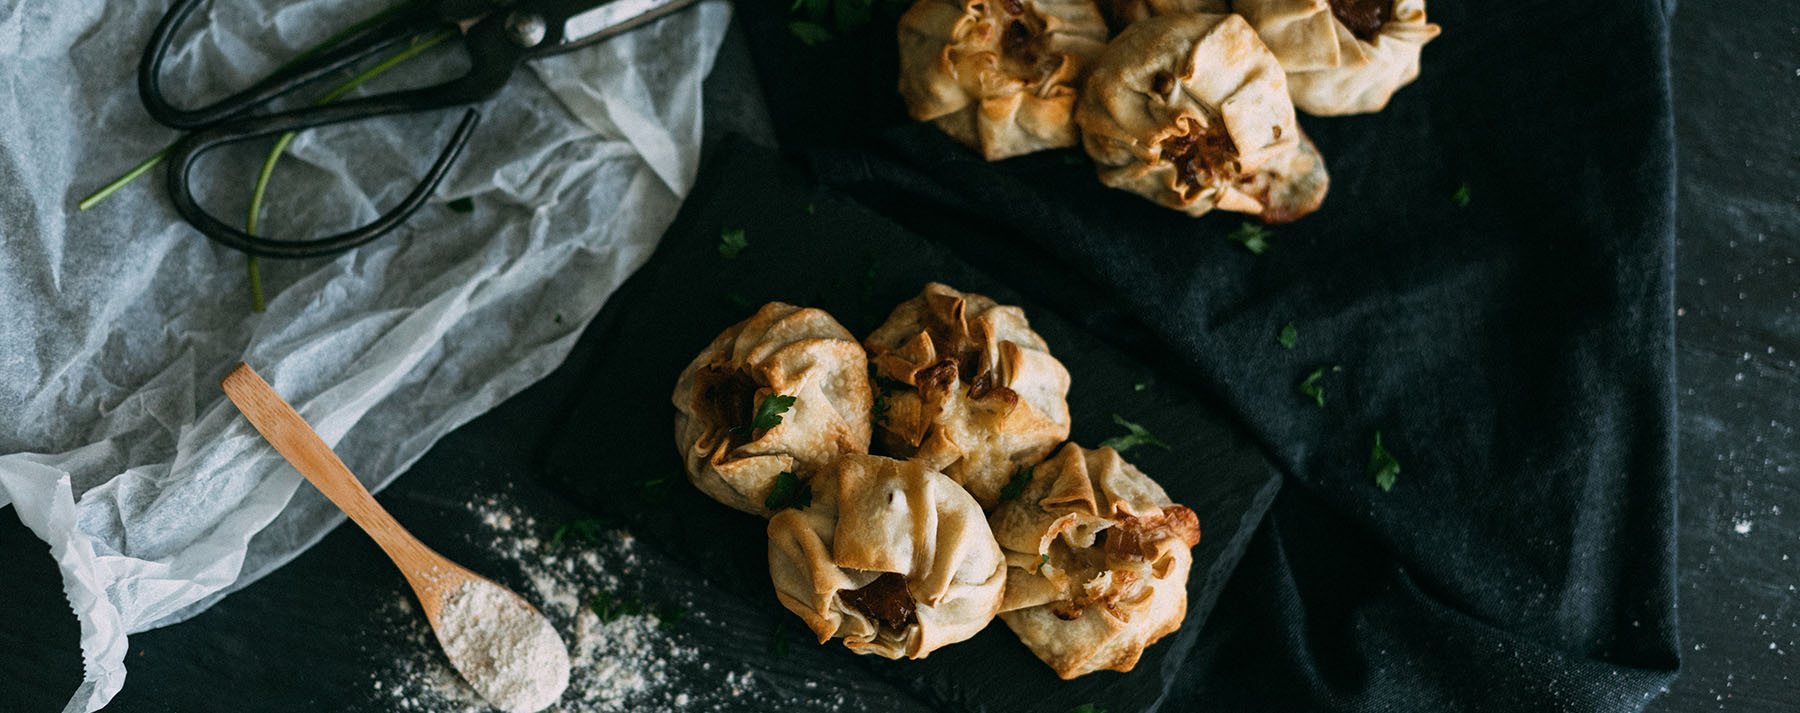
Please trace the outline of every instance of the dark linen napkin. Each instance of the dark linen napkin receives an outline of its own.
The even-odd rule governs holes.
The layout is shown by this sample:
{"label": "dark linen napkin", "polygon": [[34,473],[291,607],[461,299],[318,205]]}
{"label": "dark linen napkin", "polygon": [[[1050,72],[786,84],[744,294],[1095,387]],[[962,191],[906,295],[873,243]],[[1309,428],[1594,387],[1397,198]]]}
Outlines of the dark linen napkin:
{"label": "dark linen napkin", "polygon": [[[1153,365],[1224,403],[1286,472],[1285,486],[1177,679],[1164,710],[1636,711],[1673,679],[1679,663],[1674,591],[1673,154],[1665,8],[1661,2],[1569,3],[1538,1],[1429,8],[1445,32],[1425,49],[1422,76],[1374,116],[1300,119],[1332,169],[1332,190],[1320,212],[1272,232],[1261,256],[1228,238],[1245,218],[1219,211],[1194,220],[1099,184],[1078,148],[988,163],[926,126],[908,122],[894,90],[893,6],[878,4],[871,24],[810,48],[792,37],[786,4],[740,5],[781,144],[807,156],[819,181],[843,189]],[[1401,466],[1390,492],[1377,486],[1370,469],[1376,435]],[[1296,386],[1322,366],[1323,408]],[[1297,332],[1291,350],[1276,342],[1287,323]]]}

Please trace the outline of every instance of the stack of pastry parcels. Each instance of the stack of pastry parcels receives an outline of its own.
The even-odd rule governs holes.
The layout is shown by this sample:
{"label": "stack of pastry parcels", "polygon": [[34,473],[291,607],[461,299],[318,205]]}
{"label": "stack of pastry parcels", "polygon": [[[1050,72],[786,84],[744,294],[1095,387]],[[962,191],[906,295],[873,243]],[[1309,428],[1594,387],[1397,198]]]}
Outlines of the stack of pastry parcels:
{"label": "stack of pastry parcels", "polygon": [[1146,647],[1178,628],[1186,611],[1186,583],[1199,530],[1194,511],[1171,502],[1162,488],[1110,448],[1088,450],[1069,442],[1068,373],[1018,308],[932,283],[860,343],[829,314],[775,302],[726,330],[687,366],[675,387],[676,438],[692,482],[710,497],[739,510],[768,518],[770,572],[781,603],[805,621],[822,643],[836,637],[855,652],[914,659],[977,634],[997,615],[1063,679],[1098,670],[1129,671]]}
{"label": "stack of pastry parcels", "polygon": [[1215,208],[1251,214],[1268,223],[1286,223],[1317,210],[1330,186],[1325,161],[1295,121],[1295,107],[1318,117],[1379,112],[1397,89],[1418,77],[1421,47],[1440,31],[1426,20],[1424,0],[1094,0],[916,0],[899,23],[900,91],[914,118],[931,123],[991,160],[1080,143],[1095,162],[1102,182],[1196,217]]}

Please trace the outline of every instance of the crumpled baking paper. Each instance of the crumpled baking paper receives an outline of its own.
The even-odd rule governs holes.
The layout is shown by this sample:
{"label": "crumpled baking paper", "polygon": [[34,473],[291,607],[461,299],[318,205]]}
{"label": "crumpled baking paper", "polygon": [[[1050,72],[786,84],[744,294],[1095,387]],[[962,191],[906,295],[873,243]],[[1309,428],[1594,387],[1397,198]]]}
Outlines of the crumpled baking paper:
{"label": "crumpled baking paper", "polygon": [[[480,109],[484,119],[434,200],[394,234],[336,258],[262,263],[269,311],[251,313],[244,256],[208,242],[173,213],[159,168],[85,213],[75,203],[175,138],[143,112],[135,87],[135,63],[165,3],[87,1],[0,6],[0,315],[0,502],[48,544],[79,622],[86,676],[65,711],[96,711],[123,686],[127,634],[181,621],[286,562],[341,521],[341,515],[268,447],[225,399],[216,384],[240,359],[254,366],[323,436],[372,490],[388,483],[446,433],[547,374],[608,296],[647,257],[695,179],[700,141],[700,91],[730,16],[727,4],[713,0],[598,45],[534,62]],[[462,112],[446,110],[306,132],[294,141],[272,184],[261,225],[263,234],[321,235],[364,223],[408,192],[447,139]],[[166,89],[179,105],[194,106],[241,88],[374,9],[335,0],[237,0],[208,4],[189,23],[164,73]],[[203,203],[223,218],[240,217],[267,143],[211,153],[196,172]],[[446,50],[410,60],[364,88],[372,92],[449,76],[468,61]],[[475,209],[463,214],[444,204],[465,196]]]}

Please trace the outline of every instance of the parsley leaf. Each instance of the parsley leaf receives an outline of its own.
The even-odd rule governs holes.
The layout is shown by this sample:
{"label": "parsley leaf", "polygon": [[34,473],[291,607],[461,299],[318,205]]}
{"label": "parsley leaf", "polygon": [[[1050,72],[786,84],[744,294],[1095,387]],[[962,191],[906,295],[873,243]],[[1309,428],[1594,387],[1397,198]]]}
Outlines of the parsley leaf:
{"label": "parsley leaf", "polygon": [[870,364],[868,368],[871,382],[874,388],[874,392],[871,407],[871,415],[876,425],[886,425],[891,404],[888,400],[889,393],[912,388],[903,382],[880,375],[876,364]]}
{"label": "parsley leaf", "polygon": [[1264,227],[1245,222],[1228,236],[1232,240],[1239,242],[1247,249],[1254,254],[1261,255],[1270,248],[1267,239],[1271,233]]}
{"label": "parsley leaf", "polygon": [[656,614],[658,621],[658,628],[665,631],[672,630],[691,614],[691,610],[684,606],[675,606],[671,607],[658,607]]}
{"label": "parsley leaf", "polygon": [[1071,708],[1071,713],[1107,713],[1106,709],[1099,708],[1092,703],[1085,703]]}
{"label": "parsley leaf", "polygon": [[744,248],[748,245],[744,230],[740,228],[725,228],[721,230],[718,251],[721,256],[726,259],[735,259]]}
{"label": "parsley leaf", "polygon": [[1376,430],[1366,472],[1384,492],[1391,491],[1401,470],[1401,466],[1395,457],[1382,446],[1381,432]]}
{"label": "parsley leaf", "polygon": [[589,606],[603,623],[610,623],[616,621],[624,616],[634,616],[644,613],[644,607],[642,601],[636,598],[617,598],[609,591],[602,591],[590,601]]}
{"label": "parsley leaf", "polygon": [[1469,205],[1471,198],[1471,193],[1469,183],[1463,182],[1451,198],[1451,202],[1459,208],[1465,208]]}
{"label": "parsley leaf", "polygon": [[790,472],[783,472],[778,475],[774,486],[764,503],[767,508],[773,511],[788,508],[803,510],[812,503],[812,491],[809,483],[802,483],[796,475]]}
{"label": "parsley leaf", "polygon": [[1136,392],[1143,392],[1148,390],[1149,386],[1148,382],[1138,382],[1134,384],[1133,390]]}
{"label": "parsley leaf", "polygon": [[1169,451],[1169,446],[1156,438],[1140,425],[1126,420],[1115,413],[1112,420],[1117,424],[1124,427],[1129,431],[1129,435],[1112,437],[1100,443],[1100,447],[1111,447],[1116,451],[1123,452],[1139,445],[1153,445]]}
{"label": "parsley leaf", "polygon": [[771,635],[770,652],[778,659],[784,659],[787,655],[788,651],[786,631],[788,621],[784,618],[777,621]]}
{"label": "parsley leaf", "polygon": [[823,42],[831,40],[833,36],[831,32],[823,26],[817,23],[803,20],[795,20],[788,23],[789,32],[807,46],[815,46]]}
{"label": "parsley leaf", "polygon": [[567,538],[571,535],[578,539],[588,543],[598,542],[600,538],[600,531],[610,523],[601,519],[583,519],[564,524],[556,529],[544,547],[546,551],[554,550]]}
{"label": "parsley leaf", "polygon": [[999,496],[1000,503],[1018,498],[1033,477],[1034,466],[1027,466],[1018,470],[1010,480],[1002,489]]}
{"label": "parsley leaf", "polygon": [[759,405],[750,425],[731,427],[730,432],[748,440],[756,430],[766,430],[782,423],[782,415],[797,401],[795,396],[772,394],[764,399]]}
{"label": "parsley leaf", "polygon": [[1325,396],[1323,388],[1317,383],[1329,368],[1335,371],[1337,367],[1330,367],[1320,366],[1310,373],[1303,381],[1298,384],[1297,389],[1301,394],[1314,398],[1317,404],[1322,409],[1325,405]]}
{"label": "parsley leaf", "polygon": [[475,208],[471,197],[463,197],[449,201],[446,205],[453,212],[466,214],[472,212]]}
{"label": "parsley leaf", "polygon": [[1050,561],[1048,554],[1041,554],[1041,561],[1037,568],[1037,572],[1041,573],[1045,567],[1049,565]]}
{"label": "parsley leaf", "polygon": [[1296,343],[1297,337],[1297,330],[1294,323],[1290,322],[1283,326],[1278,334],[1277,339],[1278,344],[1286,349],[1292,349]]}
{"label": "parsley leaf", "polygon": [[639,481],[637,485],[638,495],[645,502],[654,504],[662,502],[667,494],[667,478],[652,478]]}

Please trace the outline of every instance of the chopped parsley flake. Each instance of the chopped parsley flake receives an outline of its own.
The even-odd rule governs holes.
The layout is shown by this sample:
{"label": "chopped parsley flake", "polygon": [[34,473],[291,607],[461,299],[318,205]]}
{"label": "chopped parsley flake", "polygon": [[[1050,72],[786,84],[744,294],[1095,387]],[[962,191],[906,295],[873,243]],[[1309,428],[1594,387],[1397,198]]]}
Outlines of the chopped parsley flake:
{"label": "chopped parsley flake", "polygon": [[1381,433],[1378,429],[1375,433],[1366,472],[1384,492],[1391,491],[1402,468],[1395,457],[1385,449],[1382,443]]}
{"label": "chopped parsley flake", "polygon": [[1148,382],[1138,382],[1134,384],[1133,390],[1136,392],[1142,392],[1146,391],[1149,387]]}
{"label": "chopped parsley flake", "polygon": [[1253,254],[1261,255],[1270,248],[1267,239],[1270,234],[1265,227],[1244,222],[1227,237],[1242,244]]}
{"label": "chopped parsley flake", "polygon": [[1290,322],[1283,326],[1277,335],[1277,341],[1279,345],[1286,349],[1292,349],[1296,343],[1297,337],[1297,330],[1294,323]]}
{"label": "chopped parsley flake", "polygon": [[611,591],[602,591],[591,600],[589,606],[604,624],[616,621],[622,617],[639,615],[644,613],[643,603],[638,598],[630,598],[618,599]]}
{"label": "chopped parsley flake", "polygon": [[546,550],[553,550],[560,546],[564,540],[571,537],[589,543],[599,542],[600,531],[610,523],[600,519],[582,519],[565,524],[557,528],[545,545]]}
{"label": "chopped parsley flake", "polygon": [[773,511],[788,508],[803,510],[812,503],[812,491],[809,483],[802,483],[794,473],[782,472],[777,477],[776,483],[764,503],[767,508]]}
{"label": "chopped parsley flake", "polygon": [[1001,491],[999,497],[1000,502],[1005,502],[1018,498],[1033,477],[1034,466],[1027,466],[1019,469]]}
{"label": "chopped parsley flake", "polygon": [[721,256],[726,259],[735,259],[744,248],[748,245],[744,230],[740,228],[726,228],[721,230],[718,251]]}
{"label": "chopped parsley flake", "polygon": [[657,612],[658,628],[665,631],[674,629],[691,614],[691,610],[684,606],[674,606],[672,607],[659,607]]}
{"label": "chopped parsley flake", "polygon": [[1092,703],[1085,703],[1071,708],[1071,713],[1107,713],[1106,709],[1099,708]]}
{"label": "chopped parsley flake", "polygon": [[1318,382],[1326,372],[1328,368],[1335,371],[1337,367],[1330,367],[1320,366],[1309,374],[1303,381],[1298,384],[1297,389],[1301,394],[1312,397],[1320,408],[1325,407],[1325,396],[1323,388]]}
{"label": "chopped parsley flake", "polygon": [[735,426],[730,429],[732,433],[746,439],[750,439],[754,431],[766,430],[782,423],[782,415],[796,402],[796,397],[787,395],[773,394],[764,399],[758,406],[751,423],[746,426]]}
{"label": "chopped parsley flake", "polygon": [[667,495],[667,478],[652,478],[638,482],[638,496],[647,503],[661,503]]}
{"label": "chopped parsley flake", "polygon": [[1452,203],[1459,208],[1465,208],[1469,205],[1471,198],[1470,186],[1467,182],[1463,182],[1451,198]]}
{"label": "chopped parsley flake", "polygon": [[1171,450],[1169,446],[1159,440],[1138,424],[1131,422],[1114,413],[1113,418],[1115,423],[1126,428],[1130,434],[1123,436],[1116,436],[1101,442],[1099,447],[1109,447],[1121,453],[1139,445],[1152,445],[1167,450]]}
{"label": "chopped parsley flake", "polygon": [[1050,560],[1048,554],[1041,554],[1041,561],[1037,568],[1037,572],[1042,573],[1045,567],[1049,566]]}
{"label": "chopped parsley flake", "polygon": [[822,25],[814,22],[802,20],[788,22],[788,28],[791,34],[807,46],[814,46],[833,39],[832,33]]}

